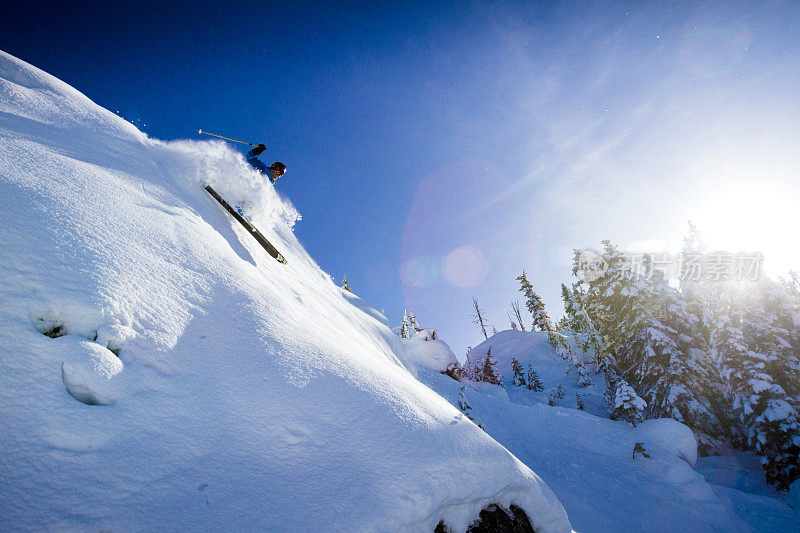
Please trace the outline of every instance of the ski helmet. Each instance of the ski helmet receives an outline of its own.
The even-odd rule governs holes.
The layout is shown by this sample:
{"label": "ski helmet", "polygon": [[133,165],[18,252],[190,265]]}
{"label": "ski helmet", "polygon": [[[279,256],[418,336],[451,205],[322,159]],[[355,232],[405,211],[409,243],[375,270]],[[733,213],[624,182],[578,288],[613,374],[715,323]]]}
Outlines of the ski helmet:
{"label": "ski helmet", "polygon": [[282,176],[285,172],[286,171],[286,167],[283,163],[279,162],[274,162],[270,168],[273,169],[278,176]]}

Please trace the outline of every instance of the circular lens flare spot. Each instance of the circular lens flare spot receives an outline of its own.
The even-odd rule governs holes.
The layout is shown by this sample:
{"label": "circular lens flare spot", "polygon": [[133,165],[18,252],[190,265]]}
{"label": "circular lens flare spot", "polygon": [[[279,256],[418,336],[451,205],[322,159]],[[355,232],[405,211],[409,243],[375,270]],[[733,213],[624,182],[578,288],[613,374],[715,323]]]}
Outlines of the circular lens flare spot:
{"label": "circular lens flare spot", "polygon": [[456,249],[449,253],[445,258],[443,262],[443,273],[445,278],[454,285],[461,288],[468,288],[478,286],[483,280],[488,271],[488,263],[483,253],[477,248],[470,246],[465,246]]}

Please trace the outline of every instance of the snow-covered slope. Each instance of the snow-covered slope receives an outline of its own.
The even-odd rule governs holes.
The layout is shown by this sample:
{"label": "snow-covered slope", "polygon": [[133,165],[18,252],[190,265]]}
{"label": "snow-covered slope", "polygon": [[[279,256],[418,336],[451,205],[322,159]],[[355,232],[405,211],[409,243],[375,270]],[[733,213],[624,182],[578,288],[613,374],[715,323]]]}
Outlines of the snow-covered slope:
{"label": "snow-covered slope", "polygon": [[[415,379],[402,363],[406,350],[379,315],[357,299],[346,298],[305,252],[290,230],[297,216],[292,206],[245,164],[240,154],[217,142],[160,142],[150,138],[58,80],[6,54],[0,53],[0,388],[0,528],[192,530],[199,529],[304,530],[432,530],[441,519],[460,532],[490,503],[521,506],[540,530],[569,530],[566,513],[546,485],[529,469],[442,398]],[[289,261],[287,266],[273,261],[201,187],[206,180],[233,204],[248,200],[244,209]]]}
{"label": "snow-covered slope", "polygon": [[[574,368],[566,376],[567,362],[558,357],[543,332],[508,331],[497,333],[471,350],[472,360],[483,358],[490,347],[506,387],[484,383],[458,382],[435,371],[420,372],[420,379],[457,406],[462,398],[469,406],[470,415],[491,435],[542,476],[565,507],[575,530],[592,532],[645,531],[800,531],[800,516],[778,499],[719,486],[725,477],[706,465],[694,470],[697,454],[696,440],[688,427],[671,419],[648,420],[634,429],[631,424],[591,414],[589,404],[602,409],[601,397],[604,380],[600,375],[590,374],[593,384],[587,387],[578,386]],[[511,358],[517,359],[524,366],[530,363],[539,375],[545,391],[539,393],[511,385]],[[567,393],[554,407],[547,405],[548,393],[560,384]],[[416,361],[426,356],[426,346],[406,342]],[[575,393],[581,394],[588,408],[584,411],[575,410]],[[650,458],[633,454],[635,443],[642,443]],[[763,476],[755,466],[753,470],[764,487]]]}

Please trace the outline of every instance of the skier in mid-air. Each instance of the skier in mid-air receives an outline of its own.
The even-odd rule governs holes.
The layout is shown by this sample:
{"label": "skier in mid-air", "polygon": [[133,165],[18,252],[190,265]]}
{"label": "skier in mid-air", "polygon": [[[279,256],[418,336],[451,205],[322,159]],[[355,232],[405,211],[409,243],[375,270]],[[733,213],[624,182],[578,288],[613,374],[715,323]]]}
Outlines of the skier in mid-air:
{"label": "skier in mid-air", "polygon": [[280,162],[274,162],[269,168],[262,161],[258,159],[258,156],[266,150],[266,146],[264,144],[260,144],[246,153],[246,159],[250,165],[269,177],[270,182],[274,184],[278,177],[283,176],[286,170],[286,166]]}
{"label": "skier in mid-air", "polygon": [[[286,260],[253,224],[251,219],[242,211],[242,205],[232,206],[216,192],[210,184],[204,184],[205,190],[252,235],[259,244],[274,258],[280,263],[287,264]],[[270,182],[274,184],[277,179],[285,174],[286,166],[280,162],[274,162],[269,168],[256,157],[266,150],[265,144],[255,145],[251,143],[204,131],[200,128],[197,133],[214,136],[238,143],[247,144],[255,147],[246,154],[246,159],[250,165],[269,177]]]}

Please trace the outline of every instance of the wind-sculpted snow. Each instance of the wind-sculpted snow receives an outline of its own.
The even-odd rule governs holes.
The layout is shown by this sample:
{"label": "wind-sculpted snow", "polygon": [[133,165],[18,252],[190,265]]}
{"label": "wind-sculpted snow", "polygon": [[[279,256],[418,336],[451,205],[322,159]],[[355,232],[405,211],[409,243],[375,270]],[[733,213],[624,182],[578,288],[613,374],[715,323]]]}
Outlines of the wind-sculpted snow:
{"label": "wind-sculpted snow", "polygon": [[[531,471],[435,393],[415,379],[401,363],[405,349],[381,318],[356,301],[349,301],[305,252],[290,230],[298,213],[234,151],[221,142],[158,142],[54,78],[6,54],[0,53],[0,350],[0,529],[222,530],[369,531],[432,531],[440,521],[460,532],[489,504],[521,506],[538,530],[568,531],[567,514],[544,483]],[[207,181],[234,205],[238,203],[290,262],[286,266],[273,261],[201,188]]]}

